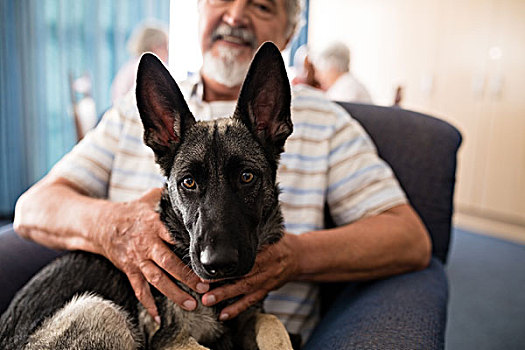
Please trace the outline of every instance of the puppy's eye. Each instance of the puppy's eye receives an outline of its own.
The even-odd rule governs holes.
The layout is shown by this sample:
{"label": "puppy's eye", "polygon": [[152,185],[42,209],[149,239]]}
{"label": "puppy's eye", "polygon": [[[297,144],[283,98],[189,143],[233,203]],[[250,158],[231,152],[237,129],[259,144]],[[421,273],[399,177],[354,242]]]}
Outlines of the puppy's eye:
{"label": "puppy's eye", "polygon": [[241,183],[246,184],[247,184],[253,181],[254,177],[254,174],[248,171],[245,171],[241,173],[241,175],[240,179]]}
{"label": "puppy's eye", "polygon": [[188,176],[184,178],[181,183],[184,188],[189,189],[195,189],[196,187],[196,183],[193,177],[189,176]]}

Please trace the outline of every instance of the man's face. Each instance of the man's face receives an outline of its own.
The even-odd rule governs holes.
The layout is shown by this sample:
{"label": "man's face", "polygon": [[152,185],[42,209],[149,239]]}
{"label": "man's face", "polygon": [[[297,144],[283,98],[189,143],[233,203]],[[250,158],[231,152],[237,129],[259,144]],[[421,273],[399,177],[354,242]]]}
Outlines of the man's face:
{"label": "man's face", "polygon": [[287,16],[284,0],[199,0],[199,35],[204,60],[203,65],[203,74],[227,86],[236,86],[241,84],[250,62],[258,47],[265,41],[273,41],[281,50],[285,48],[289,39],[286,34],[287,24]]}
{"label": "man's face", "polygon": [[315,78],[319,81],[320,87],[323,90],[327,90],[329,87],[329,83],[328,74],[329,76],[328,71],[317,68],[315,71]]}

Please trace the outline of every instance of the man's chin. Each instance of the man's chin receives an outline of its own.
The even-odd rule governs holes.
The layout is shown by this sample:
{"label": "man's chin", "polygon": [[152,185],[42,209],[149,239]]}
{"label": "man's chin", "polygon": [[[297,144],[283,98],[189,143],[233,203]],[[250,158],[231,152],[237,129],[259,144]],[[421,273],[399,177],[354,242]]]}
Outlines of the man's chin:
{"label": "man's chin", "polygon": [[234,61],[235,62],[247,65],[249,65],[255,54],[257,50],[249,45],[243,44],[237,44],[222,40],[217,40],[209,51],[212,56],[216,59],[222,59],[229,63]]}
{"label": "man's chin", "polygon": [[212,50],[210,50],[205,53],[203,57],[203,62],[202,73],[209,78],[214,80],[219,83],[228,87],[235,87],[241,85],[246,75],[253,55],[246,54],[247,51],[245,47],[239,48],[241,49],[231,46],[221,45]]}
{"label": "man's chin", "polygon": [[234,51],[237,55],[241,56],[252,57],[255,55],[255,51],[252,46],[247,43],[239,43],[233,42],[226,40],[219,40],[221,39],[215,41],[213,45],[211,50],[215,52],[219,52],[225,49]]}

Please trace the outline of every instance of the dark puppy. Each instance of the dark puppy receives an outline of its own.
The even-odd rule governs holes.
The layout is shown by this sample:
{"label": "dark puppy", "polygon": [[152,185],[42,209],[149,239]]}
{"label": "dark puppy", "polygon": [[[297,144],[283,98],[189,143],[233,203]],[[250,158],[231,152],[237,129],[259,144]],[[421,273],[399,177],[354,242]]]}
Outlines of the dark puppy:
{"label": "dark puppy", "polygon": [[[255,56],[241,91],[233,117],[206,122],[197,122],[189,110],[177,85],[161,62],[153,55],[145,54],[140,62],[137,80],[137,103],[144,128],[144,142],[153,150],[157,161],[168,180],[160,204],[160,216],[176,242],[173,250],[196,274],[205,279],[222,279],[224,283],[249,272],[254,264],[256,254],[266,245],[277,242],[282,237],[282,218],[279,207],[276,174],[279,156],[292,129],[290,114],[290,88],[280,53],[272,43],[265,43]],[[274,316],[262,314],[259,305],[249,309],[230,322],[218,322],[218,315],[225,303],[210,308],[200,304],[200,296],[179,282],[179,286],[199,300],[197,310],[190,312],[183,310],[159,293],[154,291],[162,322],[159,330],[137,301],[126,277],[103,257],[83,252],[74,252],[62,257],[44,269],[21,290],[1,318],[0,349],[204,349],[208,347],[215,349],[291,349],[286,330]]]}

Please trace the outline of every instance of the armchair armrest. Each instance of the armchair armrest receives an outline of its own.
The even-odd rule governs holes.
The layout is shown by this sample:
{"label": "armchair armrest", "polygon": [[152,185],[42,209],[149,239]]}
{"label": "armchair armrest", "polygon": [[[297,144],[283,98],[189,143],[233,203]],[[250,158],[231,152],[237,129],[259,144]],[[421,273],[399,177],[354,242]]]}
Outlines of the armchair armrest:
{"label": "armchair armrest", "polygon": [[444,344],[448,295],[448,284],[443,265],[435,256],[427,269],[375,281],[358,283],[348,283],[338,298],[332,305],[310,338],[304,349],[391,349],[444,349]]}
{"label": "armchair armrest", "polygon": [[11,225],[0,227],[0,314],[4,312],[7,307],[18,290],[37,272],[44,266],[62,253],[54,250],[49,249],[35,243],[23,239],[16,234]]}

